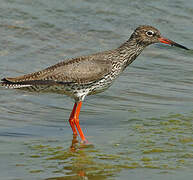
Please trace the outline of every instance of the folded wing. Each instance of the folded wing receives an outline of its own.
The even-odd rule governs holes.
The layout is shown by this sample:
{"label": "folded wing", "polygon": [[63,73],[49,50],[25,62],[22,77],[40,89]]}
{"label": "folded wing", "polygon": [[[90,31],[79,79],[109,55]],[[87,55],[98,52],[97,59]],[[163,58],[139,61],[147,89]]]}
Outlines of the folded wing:
{"label": "folded wing", "polygon": [[105,60],[104,59],[97,56],[91,56],[93,57],[86,56],[88,57],[81,57],[64,61],[45,69],[44,70],[29,74],[12,78],[6,78],[2,79],[2,81],[1,85],[6,86],[6,85],[10,86],[11,84],[20,85],[24,86],[33,85],[50,85],[60,83],[76,83],[80,84],[91,83],[91,82],[99,80],[104,76],[110,73],[112,66],[111,61]]}

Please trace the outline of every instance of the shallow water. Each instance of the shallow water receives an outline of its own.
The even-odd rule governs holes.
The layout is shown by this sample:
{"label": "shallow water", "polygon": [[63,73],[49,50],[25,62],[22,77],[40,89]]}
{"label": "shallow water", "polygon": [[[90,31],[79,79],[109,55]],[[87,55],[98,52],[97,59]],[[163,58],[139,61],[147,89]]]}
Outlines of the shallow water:
{"label": "shallow water", "polygon": [[[193,98],[192,94],[193,86],[193,51],[186,51],[178,48],[157,44],[149,47],[126,70],[108,91],[94,96],[86,97],[80,116],[80,124],[92,145],[84,146],[73,142],[72,148],[72,133],[68,123],[68,118],[73,105],[72,100],[66,96],[54,94],[38,94],[0,88],[0,175],[2,180],[45,179],[51,180],[78,179],[127,179],[137,180],[142,179],[176,179],[192,179],[193,157]],[[1,0],[0,13],[0,77],[9,76],[15,76],[39,70],[67,58],[93,53],[117,47],[128,38],[131,33],[138,25],[147,24],[155,26],[167,37],[193,49],[193,19],[193,5],[191,0],[183,1],[138,1],[130,2],[126,0],[116,1],[90,1],[76,0],[72,1],[30,0]]]}

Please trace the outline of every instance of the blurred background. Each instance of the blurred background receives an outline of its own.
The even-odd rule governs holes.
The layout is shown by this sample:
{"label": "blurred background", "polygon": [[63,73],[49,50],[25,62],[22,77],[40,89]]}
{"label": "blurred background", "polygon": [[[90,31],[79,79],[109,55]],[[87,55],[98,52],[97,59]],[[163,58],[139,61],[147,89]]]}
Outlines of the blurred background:
{"label": "blurred background", "polygon": [[[72,152],[71,144],[72,140],[72,132],[68,120],[74,101],[65,95],[51,94],[40,94],[0,88],[0,172],[2,180],[35,179],[55,179],[59,180],[70,179],[124,179],[131,179],[135,180],[142,179],[173,179],[177,180],[186,179],[192,179],[193,157],[193,98],[192,94],[193,88],[193,52],[161,44],[156,44],[145,49],[135,62],[130,65],[108,91],[97,95],[86,98],[80,115],[80,123],[88,139],[93,145],[86,147],[76,144]],[[97,1],[91,0],[0,0],[0,77],[15,76],[40,70],[63,60],[77,56],[90,54],[118,47],[129,38],[134,29],[140,25],[152,25],[159,29],[162,35],[192,49],[193,45],[193,5],[192,0],[155,1],[101,0]]]}

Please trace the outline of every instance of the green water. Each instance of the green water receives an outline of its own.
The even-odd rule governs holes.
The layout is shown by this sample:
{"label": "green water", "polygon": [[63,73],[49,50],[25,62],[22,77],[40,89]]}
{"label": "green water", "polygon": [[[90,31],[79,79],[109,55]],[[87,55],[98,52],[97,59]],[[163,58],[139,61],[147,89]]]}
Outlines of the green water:
{"label": "green water", "polygon": [[[103,93],[85,98],[80,116],[80,124],[88,139],[93,144],[86,146],[74,142],[68,120],[74,102],[66,96],[54,94],[38,94],[0,88],[0,180],[36,180],[42,179],[53,180],[80,179],[98,180],[102,179],[115,180],[152,180],[163,180],[180,179],[192,180],[193,174],[193,91],[193,52],[165,45],[156,44],[149,47],[131,64],[109,90]],[[9,76],[15,76],[39,70],[67,58],[83,55],[118,47],[121,43],[128,39],[133,30],[139,25],[144,24],[152,25],[158,28],[164,36],[193,49],[193,4],[191,0],[183,1],[138,1],[116,0],[96,1],[77,0],[71,1],[33,0],[0,0],[0,77]]]}

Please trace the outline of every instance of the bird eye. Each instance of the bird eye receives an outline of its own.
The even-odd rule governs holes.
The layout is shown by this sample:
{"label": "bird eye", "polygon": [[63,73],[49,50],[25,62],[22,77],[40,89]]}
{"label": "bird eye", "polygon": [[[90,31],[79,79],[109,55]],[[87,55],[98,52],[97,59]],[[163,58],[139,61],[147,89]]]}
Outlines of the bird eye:
{"label": "bird eye", "polygon": [[146,35],[149,36],[153,36],[154,34],[154,32],[150,30],[146,32]]}

